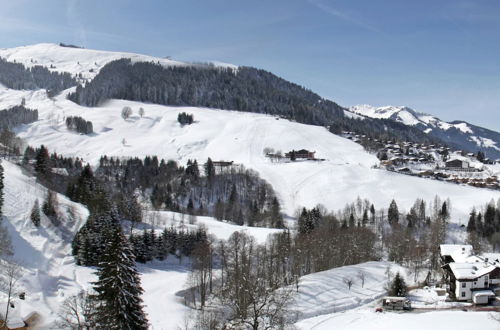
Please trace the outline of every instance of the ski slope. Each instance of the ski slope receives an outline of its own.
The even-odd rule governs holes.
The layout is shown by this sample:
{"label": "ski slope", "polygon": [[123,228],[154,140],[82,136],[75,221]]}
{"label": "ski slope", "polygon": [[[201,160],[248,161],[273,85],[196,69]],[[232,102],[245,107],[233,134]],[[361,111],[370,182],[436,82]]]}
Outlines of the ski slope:
{"label": "ski slope", "polygon": [[[189,107],[173,107],[119,100],[112,100],[100,107],[93,108],[81,107],[66,99],[64,94],[49,100],[43,91],[12,91],[2,86],[0,90],[0,108],[4,108],[21,102],[22,97],[26,98],[27,106],[39,109],[40,121],[18,128],[17,133],[31,145],[37,146],[44,143],[51,150],[67,156],[78,156],[96,166],[101,155],[124,157],[153,155],[186,163],[188,159],[196,159],[202,164],[209,156],[214,160],[230,160],[255,170],[272,185],[279,197],[285,213],[292,216],[298,208],[322,204],[329,210],[339,210],[359,197],[369,199],[378,208],[387,208],[392,198],[396,199],[400,207],[407,210],[417,198],[423,198],[430,202],[438,194],[442,199],[451,198],[452,206],[452,222],[466,224],[470,210],[500,197],[500,192],[402,175],[372,168],[378,161],[375,156],[365,152],[361,146],[351,141],[329,133],[325,128],[301,124],[260,114]],[[326,159],[318,162],[302,161],[283,163],[271,163],[262,151],[267,147],[286,152],[303,148],[316,151],[316,157]],[[88,136],[80,135],[67,130],[64,123],[66,116],[80,116],[93,122],[95,134]],[[194,114],[195,124],[182,127],[177,121],[177,114],[183,111]],[[135,113],[128,119],[124,121],[120,115],[123,106],[130,106]],[[141,119],[137,113],[140,107],[145,108],[145,116]]]}

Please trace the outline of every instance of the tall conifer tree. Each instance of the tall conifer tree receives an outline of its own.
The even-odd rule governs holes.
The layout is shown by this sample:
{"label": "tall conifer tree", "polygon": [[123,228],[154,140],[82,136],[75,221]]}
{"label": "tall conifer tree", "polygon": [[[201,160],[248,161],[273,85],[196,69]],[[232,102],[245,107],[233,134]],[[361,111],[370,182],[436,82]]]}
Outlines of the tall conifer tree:
{"label": "tall conifer tree", "polygon": [[120,226],[115,226],[109,233],[108,240],[108,247],[104,253],[103,260],[100,264],[97,271],[98,281],[94,283],[94,288],[97,293],[95,298],[99,301],[100,306],[97,318],[97,322],[101,328],[113,330],[136,330],[148,328],[148,322],[145,314],[143,310],[143,302],[141,296],[143,292],[140,282],[139,274],[136,268],[135,259],[131,246],[122,231]]}

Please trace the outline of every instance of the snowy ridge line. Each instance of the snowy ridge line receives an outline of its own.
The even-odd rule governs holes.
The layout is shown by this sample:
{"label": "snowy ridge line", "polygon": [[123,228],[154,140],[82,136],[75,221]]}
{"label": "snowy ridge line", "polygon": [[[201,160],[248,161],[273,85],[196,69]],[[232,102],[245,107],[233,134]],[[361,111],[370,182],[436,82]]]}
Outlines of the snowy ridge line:
{"label": "snowy ridge line", "polygon": [[[189,63],[173,60],[169,58],[164,58],[134,53],[96,50],[83,48],[66,47],[50,43],[41,43],[32,45],[13,48],[6,48],[0,49],[0,56],[6,60],[11,62],[15,61],[29,68],[38,65],[43,66],[51,71],[60,72],[67,72],[74,76],[77,76],[86,81],[93,79],[106,64],[112,61],[124,58],[131,59],[132,63],[141,62],[151,62],[158,63],[164,66],[178,66],[207,65],[204,63]],[[222,68],[237,70],[239,66],[220,62],[208,62],[207,64]]]}
{"label": "snowy ridge line", "polygon": [[408,126],[415,127],[427,134],[441,140],[453,147],[467,150],[473,152],[480,150],[484,150],[491,154],[491,157],[500,158],[500,133],[487,129],[473,125],[463,121],[458,121],[446,122],[434,116],[428,114],[415,111],[413,109],[403,106],[390,106],[376,107],[364,104],[350,107],[346,113],[349,116],[357,115],[370,118],[386,119],[398,122]]}

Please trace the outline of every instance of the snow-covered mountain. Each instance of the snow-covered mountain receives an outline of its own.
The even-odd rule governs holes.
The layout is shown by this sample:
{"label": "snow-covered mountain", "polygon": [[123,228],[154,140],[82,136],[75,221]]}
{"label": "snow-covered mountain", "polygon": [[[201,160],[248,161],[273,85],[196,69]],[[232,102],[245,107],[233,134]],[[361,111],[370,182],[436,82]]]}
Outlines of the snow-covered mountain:
{"label": "snow-covered mountain", "polygon": [[[44,90],[27,91],[15,90],[0,86],[0,110],[20,104],[24,98],[27,107],[39,110],[39,121],[18,128],[16,132],[32,146],[44,144],[52,151],[68,156],[78,156],[95,165],[102,155],[115,156],[141,156],[152,155],[185,163],[189,158],[203,162],[209,157],[220,160],[232,160],[258,172],[260,176],[271,184],[279,196],[283,210],[288,215],[293,215],[296,209],[304,206],[313,207],[320,203],[331,209],[338,209],[360,197],[368,199],[378,205],[385,205],[394,197],[405,208],[409,208],[416,198],[438,195],[456,200],[455,221],[465,221],[470,208],[492,198],[490,192],[475,188],[458,186],[380,171],[371,168],[379,161],[356,143],[330,133],[324,127],[306,125],[261,114],[210,109],[199,107],[176,107],[121,100],[111,100],[100,106],[91,108],[78,105],[67,99],[66,95],[75,89],[71,88],[54,97],[48,97]],[[107,63],[119,58],[130,58],[136,61],[159,61],[165,65],[185,65],[184,63],[144,55],[66,47],[53,44],[40,44],[8,49],[0,49],[0,57],[29,65],[42,65],[53,70],[67,71],[74,75],[86,73],[88,78],[95,77],[95,73]],[[295,149],[305,148],[316,151],[317,157],[327,159],[323,162],[305,162],[273,164],[262,154],[265,147],[286,152]],[[79,116],[92,122],[95,134],[90,135],[75,134],[66,128],[65,120],[67,116]],[[178,112],[186,111],[194,115],[195,123],[181,128],[176,120]],[[401,116],[424,118],[411,110],[396,109],[379,115],[388,118],[398,112]],[[130,106],[135,113],[125,122],[119,114],[124,106]],[[146,113],[142,119],[136,112],[142,107]],[[478,196],[474,201],[463,198],[470,195]],[[401,191],[400,186],[412,187]]]}
{"label": "snow-covered mountain", "polygon": [[[358,197],[366,198],[378,205],[386,205],[395,197],[402,208],[409,208],[417,198],[439,195],[455,201],[453,221],[464,223],[471,208],[500,195],[487,190],[422,179],[371,168],[379,162],[374,155],[368,153],[358,144],[329,132],[323,127],[302,124],[261,114],[192,107],[175,107],[120,100],[112,100],[99,107],[90,108],[80,106],[66,99],[64,94],[49,99],[44,91],[14,91],[0,87],[0,109],[19,103],[24,97],[27,107],[39,109],[39,121],[18,128],[16,132],[32,146],[43,144],[53,151],[66,156],[80,157],[96,166],[101,156],[139,156],[156,155],[161,158],[172,159],[184,164],[190,159],[197,159],[200,164],[208,158],[233,161],[258,172],[260,176],[272,185],[280,200],[284,212],[291,217],[299,207],[313,207],[317,204],[322,204],[329,209],[336,210],[353,201]],[[316,156],[326,161],[317,162],[273,163],[263,154],[264,147],[286,152],[303,148],[316,151]],[[67,129],[64,119],[69,116],[80,116],[93,123],[95,133],[91,135],[77,134]],[[180,126],[176,117],[181,111],[193,114],[195,121],[194,125]],[[128,120],[121,119],[121,109],[125,106],[130,106],[134,113]],[[142,107],[146,114],[141,118],[136,111]]]}
{"label": "snow-covered mountain", "polygon": [[[75,87],[49,98],[45,90],[13,90],[0,85],[0,110],[18,105],[24,100],[26,107],[39,110],[39,121],[16,128],[16,133],[33,146],[44,145],[61,155],[79,157],[95,166],[102,155],[121,157],[156,155],[161,158],[172,159],[184,164],[190,158],[202,163],[208,158],[232,161],[254,170],[274,187],[284,213],[292,217],[299,207],[313,207],[320,203],[330,210],[338,210],[360,197],[368,199],[378,207],[387,207],[392,199],[396,199],[401,209],[407,210],[418,197],[431,201],[435,194],[452,201],[452,224],[465,224],[472,206],[479,207],[492,198],[500,198],[500,192],[403,175],[372,168],[379,161],[354,142],[328,132],[324,127],[307,125],[269,115],[198,107],[178,107],[114,99],[93,108],[78,105],[65,98]],[[29,221],[30,208],[36,199],[43,200],[47,190],[14,164],[4,161],[5,175],[5,189],[4,222],[12,237],[16,259],[25,259],[23,265],[26,271],[21,282],[29,294],[16,308],[17,316],[22,317],[34,309],[45,315],[44,326],[57,319],[58,308],[68,296],[88,287],[95,278],[92,269],[76,265],[70,253],[70,237],[86,220],[88,209],[59,195],[60,202],[64,209],[76,208],[78,217],[72,222],[66,223],[62,231],[54,227],[44,218],[44,226],[37,228]],[[379,284],[385,280],[386,262],[373,262],[310,275],[303,278],[295,307],[305,318],[355,307],[380,297],[385,291]],[[143,298],[152,329],[176,329],[182,326],[188,309],[175,294],[184,288],[189,274],[189,263],[175,259],[139,265],[145,292]],[[180,62],[135,54],[89,50],[48,44],[0,50],[0,57],[30,66],[42,65],[54,71],[69,72],[86,80],[93,79],[105,64],[120,58],[130,58],[134,61],[152,61],[167,65],[186,65]],[[429,129],[456,130],[466,133],[481,132],[476,126],[447,123],[448,129],[440,123],[425,122],[425,116],[406,108],[371,115],[403,122],[416,127],[427,124]],[[198,217],[198,223],[204,225],[209,233],[226,240],[234,231],[245,230],[260,243],[278,229],[237,226],[208,217]],[[263,153],[265,147],[284,152],[304,148],[316,151],[316,156],[324,161],[271,162]],[[187,227],[181,215],[163,211],[154,214],[155,222],[149,225],[158,230],[171,225]],[[65,119],[69,116],[79,116],[93,123],[94,133],[89,135],[78,134],[66,128]],[[349,289],[343,285],[343,276],[366,270],[366,287]],[[359,319],[360,329],[374,323],[373,315],[341,314],[348,324]],[[299,329],[332,328],[327,319],[313,319],[299,325]],[[181,111],[194,114],[194,124],[180,126],[176,118]],[[125,121],[121,116],[121,109],[129,105],[134,113]],[[365,118],[369,113],[346,113],[355,118]],[[138,115],[138,108],[145,108],[144,116]],[[480,320],[490,322],[485,313]]]}
{"label": "snow-covered mountain", "polygon": [[[112,61],[124,58],[130,59],[134,62],[154,62],[166,66],[184,66],[190,64],[166,58],[162,58],[146,55],[124,52],[106,51],[62,46],[57,44],[47,43],[38,44],[13,48],[0,48],[0,57],[10,62],[15,62],[20,63],[27,67],[40,66],[47,67],[50,71],[63,72],[68,72],[73,76],[77,76],[85,80],[93,79],[105,65]],[[216,66],[238,68],[234,65],[219,62],[211,64]]]}
{"label": "snow-covered mountain", "polygon": [[356,114],[372,118],[383,119],[387,119],[399,122],[405,125],[415,127],[427,134],[441,140],[449,145],[459,149],[463,149],[471,151],[484,151],[489,158],[494,159],[500,159],[500,133],[459,120],[450,122],[444,121],[432,115],[416,111],[408,107],[402,106],[393,106],[375,107],[368,105],[358,105],[350,107],[348,113]]}

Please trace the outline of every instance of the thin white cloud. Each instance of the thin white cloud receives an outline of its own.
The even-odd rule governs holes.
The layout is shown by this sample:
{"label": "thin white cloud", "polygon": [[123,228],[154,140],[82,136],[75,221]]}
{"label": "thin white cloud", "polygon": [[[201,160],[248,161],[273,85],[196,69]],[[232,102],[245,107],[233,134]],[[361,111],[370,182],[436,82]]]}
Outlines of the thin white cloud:
{"label": "thin white cloud", "polygon": [[322,11],[330,15],[338,18],[345,21],[353,24],[364,29],[379,33],[383,33],[379,29],[359,19],[355,18],[351,15],[343,11],[339,10],[328,4],[326,4],[321,0],[306,0],[310,3]]}
{"label": "thin white cloud", "polygon": [[75,38],[80,46],[87,46],[87,34],[85,28],[80,19],[77,6],[78,6],[79,0],[68,0],[66,8],[66,14],[69,25],[74,29]]}

